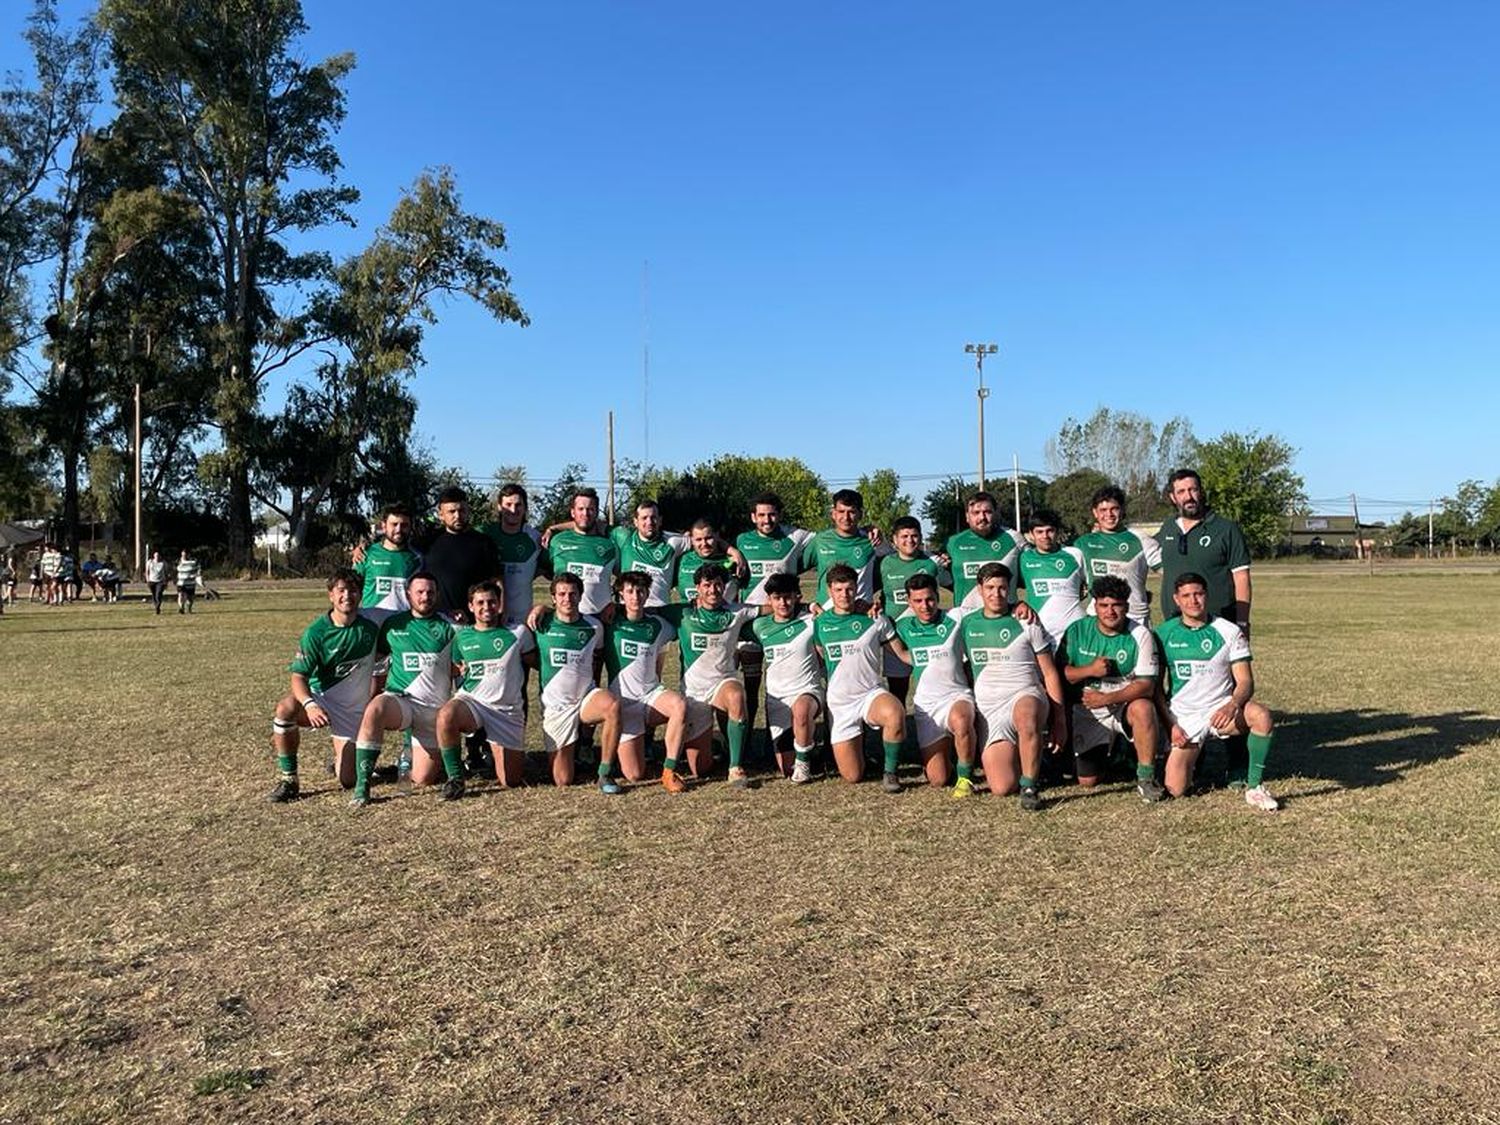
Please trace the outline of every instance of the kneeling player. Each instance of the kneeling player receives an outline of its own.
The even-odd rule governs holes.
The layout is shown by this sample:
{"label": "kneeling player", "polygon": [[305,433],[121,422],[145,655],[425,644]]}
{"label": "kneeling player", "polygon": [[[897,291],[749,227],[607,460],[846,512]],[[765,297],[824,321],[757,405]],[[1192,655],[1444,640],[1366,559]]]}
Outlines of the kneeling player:
{"label": "kneeling player", "polygon": [[883,678],[885,647],[890,646],[900,658],[909,663],[909,656],[889,617],[882,614],[873,617],[856,612],[859,576],[853,567],[840,563],[828,568],[825,578],[832,607],[816,616],[814,628],[816,644],[824,659],[828,685],[829,737],[836,765],[845,782],[860,782],[864,769],[862,738],[865,724],[881,730],[883,753],[882,789],[889,794],[901,792],[897,771],[905,731],[905,710],[899,700],[885,688]]}
{"label": "kneeling player", "polygon": [[419,571],[406,581],[410,609],[392,614],[379,625],[376,656],[390,661],[383,688],[367,705],[359,729],[352,806],[358,808],[369,804],[371,782],[385,731],[411,732],[413,753],[412,782],[419,785],[434,784],[447,774],[443,796],[448,799],[463,794],[463,764],[458,750],[438,758],[437,715],[452,695],[454,626],[437,614],[438,590],[436,578],[428,571]]}
{"label": "kneeling player", "polygon": [[1177,576],[1172,597],[1180,615],[1166,620],[1157,629],[1169,673],[1171,733],[1165,785],[1175,798],[1188,793],[1203,745],[1210,738],[1247,737],[1249,760],[1245,801],[1260,811],[1275,811],[1280,805],[1261,783],[1272,742],[1273,724],[1269,710],[1253,699],[1254,684],[1248,640],[1240,626],[1207,612],[1207,582],[1202,576],[1191,572]]}
{"label": "kneeling player", "polygon": [[[716,562],[704,562],[695,572],[696,601],[693,605],[679,604],[657,608],[656,612],[676,628],[682,665],[683,693],[692,705],[711,708],[714,714],[723,718],[729,753],[729,784],[736,789],[749,788],[749,780],[742,763],[748,708],[746,691],[737,667],[737,643],[753,639],[747,624],[761,613],[758,607],[728,604],[724,595],[731,575]],[[707,768],[712,736],[712,725],[688,741],[696,777],[700,761]]]}
{"label": "kneeling player", "polygon": [[498,583],[487,579],[471,586],[468,592],[468,611],[473,624],[459,628],[453,643],[453,654],[462,676],[458,692],[439,712],[436,726],[438,746],[449,779],[440,795],[446,800],[458,799],[464,792],[464,774],[451,770],[449,763],[460,758],[465,735],[481,730],[489,744],[500,784],[508,788],[520,785],[524,774],[524,695],[526,675],[524,655],[535,650],[536,642],[526,625],[504,626],[504,591]]}
{"label": "kneeling player", "polygon": [[1063,691],[1046,632],[1034,622],[1022,622],[1010,613],[1009,602],[1010,569],[1002,563],[988,563],[979,568],[976,578],[981,610],[967,612],[962,621],[965,655],[969,663],[983,732],[983,767],[991,792],[1002,796],[1018,792],[1023,810],[1035,811],[1041,808],[1038,782],[1043,750],[1044,726],[1050,718],[1050,744],[1061,745],[1064,735]]}
{"label": "kneeling player", "polygon": [[945,615],[939,605],[938,580],[933,573],[917,572],[905,579],[903,595],[908,610],[895,620],[896,631],[911,656],[911,678],[914,684],[913,720],[924,769],[929,785],[940,787],[947,783],[950,750],[957,755],[957,779],[952,797],[962,799],[972,796],[976,745],[975,727],[976,707],[963,662],[961,613]]}
{"label": "kneeling player", "polygon": [[528,658],[539,663],[545,751],[551,755],[554,783],[560,787],[572,784],[574,773],[574,756],[583,724],[599,724],[601,736],[601,754],[597,772],[599,792],[610,796],[622,791],[611,775],[620,738],[620,702],[612,693],[597,686],[596,678],[602,659],[603,626],[597,618],[579,612],[585,584],[579,575],[564,571],[552,578],[553,612],[533,610],[537,648]]}
{"label": "kneeling player", "polygon": [[298,768],[299,728],[328,729],[333,739],[340,782],[346,789],[354,785],[356,772],[353,748],[365,707],[370,700],[378,634],[376,625],[359,616],[362,580],[352,569],[339,569],[328,581],[330,611],[311,623],[301,636],[297,653],[290,666],[290,693],[278,702],[273,719],[273,746],[277,756],[278,782],[268,798],[276,804],[293,800],[299,795]]}
{"label": "kneeling player", "polygon": [[1103,774],[1110,746],[1116,734],[1131,739],[1136,751],[1137,792],[1146,803],[1160,801],[1166,793],[1155,778],[1155,755],[1158,739],[1155,698],[1159,670],[1154,637],[1146,626],[1126,617],[1132,591],[1124,578],[1106,576],[1095,579],[1090,589],[1096,615],[1071,622],[1063,635],[1057,658],[1068,684],[1081,688],[1080,701],[1072,707],[1073,744],[1078,782],[1083,788],[1096,786]]}
{"label": "kneeling player", "polygon": [[824,707],[824,690],[815,639],[814,618],[800,607],[800,582],[794,573],[769,574],[762,587],[771,614],[754,619],[750,627],[763,654],[767,728],[781,773],[799,785],[811,781],[811,760],[817,720]]}
{"label": "kneeling player", "polygon": [[[622,774],[630,781],[641,781],[645,775],[645,744],[650,730],[665,725],[665,761],[662,776],[663,787],[670,793],[682,793],[687,788],[678,773],[687,738],[698,738],[711,729],[712,716],[706,707],[692,707],[682,694],[666,688],[660,681],[660,660],[665,648],[676,638],[672,627],[661,617],[646,610],[653,591],[653,575],[634,569],[619,576],[617,584],[624,610],[605,626],[605,662],[609,678],[609,690],[620,700],[621,728],[618,755]],[[710,765],[707,750],[695,750],[691,769],[696,776]]]}

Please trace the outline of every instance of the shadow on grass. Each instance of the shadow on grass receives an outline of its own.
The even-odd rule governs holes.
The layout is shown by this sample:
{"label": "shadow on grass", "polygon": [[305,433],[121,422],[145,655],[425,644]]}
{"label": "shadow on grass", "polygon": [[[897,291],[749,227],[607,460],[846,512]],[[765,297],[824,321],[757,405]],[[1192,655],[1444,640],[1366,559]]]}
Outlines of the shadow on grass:
{"label": "shadow on grass", "polygon": [[1500,737],[1500,719],[1472,710],[1426,715],[1365,709],[1279,715],[1271,768],[1275,773],[1329,781],[1343,788],[1366,788],[1400,780],[1408,771],[1461,755],[1470,747]]}

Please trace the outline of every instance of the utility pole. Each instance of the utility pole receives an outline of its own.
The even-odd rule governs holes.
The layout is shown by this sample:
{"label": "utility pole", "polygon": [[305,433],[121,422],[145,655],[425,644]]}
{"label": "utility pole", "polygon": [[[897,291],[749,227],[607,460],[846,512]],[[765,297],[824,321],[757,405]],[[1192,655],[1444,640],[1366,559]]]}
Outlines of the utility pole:
{"label": "utility pole", "polygon": [[649,261],[643,261],[642,280],[642,403],[643,465],[650,466],[650,408],[649,401],[650,379],[650,358],[649,283]]}
{"label": "utility pole", "polygon": [[1373,540],[1370,549],[1367,553],[1364,548],[1364,542],[1360,526],[1360,522],[1357,504],[1357,498],[1355,494],[1351,494],[1350,498],[1355,521],[1355,532],[1357,555],[1367,557],[1371,577],[1374,573],[1374,559]]}
{"label": "utility pole", "polygon": [[142,406],[141,385],[138,378],[134,384],[133,446],[134,450],[133,479],[134,504],[133,545],[133,577],[139,581],[143,575],[144,557],[142,503]]}
{"label": "utility pole", "polygon": [[1428,534],[1428,558],[1431,559],[1434,555],[1434,501],[1430,498],[1429,503]]}
{"label": "utility pole", "polygon": [[614,415],[611,409],[607,416],[607,441],[608,475],[606,505],[608,526],[612,528],[615,523],[615,465],[614,442]]}
{"label": "utility pole", "polygon": [[981,491],[986,488],[985,477],[985,438],[984,425],[985,401],[989,394],[989,389],[984,386],[983,367],[985,357],[998,353],[998,346],[993,343],[967,343],[964,349],[966,354],[974,355],[978,380],[977,394],[978,416],[978,486]]}
{"label": "utility pole", "polygon": [[1019,536],[1022,525],[1019,475],[1019,463],[1018,454],[1013,453],[1013,467],[1012,472],[1015,521],[1013,527]]}

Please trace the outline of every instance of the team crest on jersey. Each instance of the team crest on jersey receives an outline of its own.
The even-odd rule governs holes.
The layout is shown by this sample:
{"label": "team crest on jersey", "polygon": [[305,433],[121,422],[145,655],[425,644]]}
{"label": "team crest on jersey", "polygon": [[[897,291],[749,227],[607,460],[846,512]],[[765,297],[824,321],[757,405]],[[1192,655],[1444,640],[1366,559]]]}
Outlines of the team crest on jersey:
{"label": "team crest on jersey", "polygon": [[1199,545],[1202,547],[1208,547],[1212,541],[1212,537],[1206,534],[1199,538]]}
{"label": "team crest on jersey", "polygon": [[1054,568],[1060,572],[1065,569],[1065,559],[1059,558],[1054,563]]}
{"label": "team crest on jersey", "polygon": [[1122,555],[1127,554],[1129,550],[1129,546],[1128,542],[1121,542],[1118,546],[1118,550]]}
{"label": "team crest on jersey", "polygon": [[1208,653],[1212,651],[1213,643],[1211,638],[1205,637],[1203,641],[1201,642],[1200,647],[1203,652]]}
{"label": "team crest on jersey", "polygon": [[852,622],[850,626],[853,632],[857,635],[863,630],[863,623],[857,620]]}
{"label": "team crest on jersey", "polygon": [[1127,660],[1128,654],[1126,650],[1120,648],[1115,655],[1115,661],[1117,665],[1121,664]]}

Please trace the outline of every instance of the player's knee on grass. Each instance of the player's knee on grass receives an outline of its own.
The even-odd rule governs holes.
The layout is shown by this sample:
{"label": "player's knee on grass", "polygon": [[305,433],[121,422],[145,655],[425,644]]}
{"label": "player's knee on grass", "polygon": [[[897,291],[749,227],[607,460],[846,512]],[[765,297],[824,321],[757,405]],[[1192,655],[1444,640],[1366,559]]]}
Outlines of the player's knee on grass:
{"label": "player's knee on grass", "polygon": [[1075,753],[1075,766],[1077,782],[1081,787],[1090,788],[1097,786],[1103,778],[1108,754],[1108,745],[1100,745]]}
{"label": "player's knee on grass", "polygon": [[616,760],[622,775],[627,781],[636,782],[643,780],[645,776],[645,753],[646,737],[645,735],[621,741],[618,748]]}
{"label": "player's knee on grass", "polygon": [[1184,797],[1191,790],[1196,766],[1201,751],[1199,747],[1192,746],[1172,747],[1168,756],[1164,773],[1165,787],[1174,798]]}
{"label": "player's knee on grass", "polygon": [[992,793],[1003,796],[1012,795],[1019,792],[1019,760],[1017,746],[1008,742],[996,742],[985,747],[982,757],[985,776]]}
{"label": "player's knee on grass", "polygon": [[429,748],[415,741],[412,744],[412,759],[411,780],[415,786],[425,786],[437,784],[446,778],[446,773],[437,747]]}
{"label": "player's knee on grass", "polygon": [[934,787],[943,787],[949,782],[949,758],[951,746],[949,739],[945,738],[921,748],[920,753],[925,777],[928,784]]}

